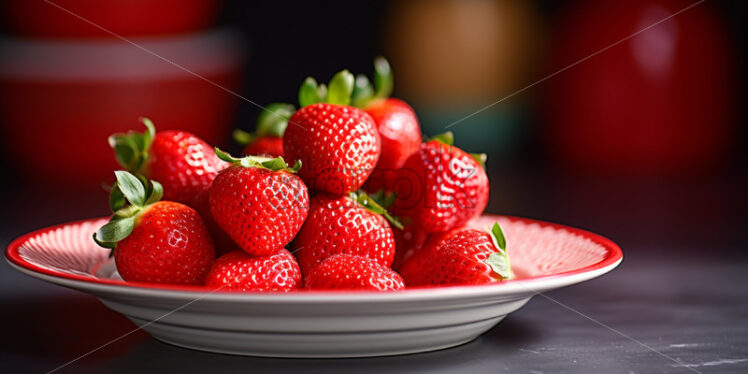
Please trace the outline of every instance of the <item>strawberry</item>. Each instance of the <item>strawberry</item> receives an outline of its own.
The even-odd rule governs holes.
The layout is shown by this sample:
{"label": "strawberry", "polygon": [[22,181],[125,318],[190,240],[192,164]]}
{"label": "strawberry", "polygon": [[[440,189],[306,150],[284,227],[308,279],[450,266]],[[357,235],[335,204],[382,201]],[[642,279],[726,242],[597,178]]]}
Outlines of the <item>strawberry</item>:
{"label": "strawberry", "polygon": [[257,121],[257,128],[256,133],[252,134],[238,129],[234,130],[233,136],[235,141],[241,145],[246,146],[243,150],[243,155],[262,155],[270,157],[275,157],[284,156],[282,138],[287,127],[289,117],[294,113],[295,109],[293,105],[282,103],[270,103],[260,114]]}
{"label": "strawberry", "polygon": [[371,258],[384,266],[390,266],[395,252],[393,233],[387,220],[400,227],[399,222],[388,214],[386,210],[370,199],[363,193],[352,193],[351,195],[334,198],[323,195],[317,195],[312,201],[308,218],[293,243],[294,252],[298,257],[302,270],[305,274],[318,263],[331,255],[343,253]]}
{"label": "strawberry", "polygon": [[299,230],[306,219],[309,207],[309,200],[307,188],[295,174],[302,165],[298,163],[290,169],[281,156],[274,159],[250,156],[240,159],[234,158],[216,148],[216,155],[232,165],[217,176],[210,189],[209,201],[211,212],[219,226],[248,254],[256,256],[265,256],[270,255],[290,242]]}
{"label": "strawberry", "polygon": [[152,122],[146,118],[140,118],[148,129],[143,133],[129,132],[125,134],[115,134],[109,137],[109,144],[114,149],[116,158],[121,165],[132,173],[140,173],[149,179],[159,181],[163,186],[165,200],[175,201],[187,204],[199,193],[207,189],[219,171],[227,166],[215,156],[211,146],[195,135],[185,131],[164,131],[156,132]]}
{"label": "strawberry", "polygon": [[399,290],[404,288],[404,283],[402,278],[398,273],[370,258],[363,257],[346,254],[338,254],[329,257],[313,268],[307,275],[305,281],[305,288],[310,289],[364,290],[383,291]]}
{"label": "strawberry", "polygon": [[211,238],[199,214],[193,209],[177,202],[159,201],[164,191],[158,182],[152,180],[150,188],[146,182],[125,171],[115,171],[116,180],[110,199],[110,205],[115,212],[110,221],[99,229],[94,235],[94,239],[101,247],[112,248],[117,269],[122,278],[129,281],[182,284],[201,284],[215,256]]}
{"label": "strawberry", "polygon": [[241,251],[233,251],[218,258],[208,272],[205,278],[205,285],[210,288],[228,291],[257,292],[287,292],[301,287],[302,278],[300,270],[296,260],[293,255],[283,248],[278,248],[275,253],[268,256],[258,257],[253,257]]}
{"label": "strawberry", "polygon": [[355,87],[352,96],[353,105],[366,111],[374,120],[377,126],[381,141],[381,155],[375,169],[365,184],[365,190],[375,192],[392,183],[388,181],[394,178],[395,170],[401,168],[408,157],[418,150],[422,141],[420,125],[413,109],[404,101],[394,98],[389,98],[393,88],[393,78],[389,63],[383,57],[379,57],[374,60],[375,71],[373,88],[365,75],[360,75],[356,77]]}
{"label": "strawberry", "polygon": [[443,285],[484,284],[511,278],[512,274],[506,248],[506,241],[499,224],[495,223],[488,231],[479,230],[470,228],[458,228],[446,233],[430,237],[426,244],[401,266],[400,273],[408,286]]}
{"label": "strawberry", "polygon": [[397,171],[394,190],[397,197],[392,210],[408,224],[413,225],[413,230],[423,232],[444,232],[463,225],[472,218],[481,214],[487,205],[489,194],[489,181],[483,166],[485,155],[471,155],[452,145],[452,133],[446,133],[421,145],[420,150],[408,158],[402,168]]}
{"label": "strawberry", "polygon": [[313,78],[308,78],[301,87],[299,94],[299,102],[302,107],[291,117],[283,139],[283,147],[287,158],[292,161],[303,160],[305,167],[298,173],[312,190],[324,192],[337,196],[355,191],[361,187],[376,165],[381,153],[380,139],[374,120],[366,113],[360,109],[348,106],[353,89],[353,75],[345,70],[336,74],[329,83],[329,93],[324,85],[318,86]]}

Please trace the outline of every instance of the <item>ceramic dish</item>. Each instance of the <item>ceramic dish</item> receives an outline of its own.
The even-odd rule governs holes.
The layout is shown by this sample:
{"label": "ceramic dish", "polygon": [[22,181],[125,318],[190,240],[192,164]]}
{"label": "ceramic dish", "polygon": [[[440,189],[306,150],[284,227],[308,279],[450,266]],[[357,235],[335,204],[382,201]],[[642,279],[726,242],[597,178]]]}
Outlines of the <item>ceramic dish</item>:
{"label": "ceramic dish", "polygon": [[106,219],[94,219],[55,226],[27,234],[11,243],[6,253],[7,259],[16,269],[37,278],[94,295],[110,308],[123,314],[157,339],[176,345],[200,350],[233,354],[284,357],[349,357],[394,355],[442,349],[470,341],[493,327],[508,314],[520,308],[538,293],[577,283],[597,277],[615,268],[623,260],[620,248],[610,240],[579,229],[515,217],[484,216],[471,222],[472,226],[484,228],[497,219],[503,226],[516,279],[489,285],[410,289],[399,292],[380,293],[368,292],[315,292],[301,291],[283,294],[215,292],[201,288],[122,282],[108,256],[108,250],[98,247],[90,236]]}

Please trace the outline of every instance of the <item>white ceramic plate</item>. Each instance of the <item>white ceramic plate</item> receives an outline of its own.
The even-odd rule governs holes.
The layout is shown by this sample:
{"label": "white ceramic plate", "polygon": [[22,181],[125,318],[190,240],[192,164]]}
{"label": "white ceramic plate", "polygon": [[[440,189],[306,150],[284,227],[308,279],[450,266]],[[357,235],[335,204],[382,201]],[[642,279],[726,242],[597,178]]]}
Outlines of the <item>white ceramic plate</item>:
{"label": "white ceramic plate", "polygon": [[575,228],[514,217],[484,216],[471,222],[472,226],[484,228],[498,220],[506,233],[509,251],[516,279],[489,285],[409,289],[401,292],[319,292],[301,291],[285,294],[216,292],[197,287],[169,286],[121,281],[108,257],[109,250],[97,246],[90,237],[106,220],[98,219],[69,223],[32,232],[14,241],[6,250],[6,259],[17,269],[34,277],[94,295],[110,308],[123,314],[157,339],[176,345],[200,350],[233,354],[284,357],[352,357],[394,355],[442,349],[470,341],[493,327],[507,315],[523,306],[535,294],[595,278],[615,268],[622,261],[622,252],[618,246],[606,238]]}

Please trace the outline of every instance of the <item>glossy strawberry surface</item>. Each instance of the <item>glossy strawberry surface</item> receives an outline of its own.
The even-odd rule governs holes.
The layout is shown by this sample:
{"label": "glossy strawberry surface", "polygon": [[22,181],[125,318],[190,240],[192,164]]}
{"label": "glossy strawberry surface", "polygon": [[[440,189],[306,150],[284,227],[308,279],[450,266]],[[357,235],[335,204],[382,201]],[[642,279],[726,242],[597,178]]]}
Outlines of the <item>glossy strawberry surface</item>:
{"label": "glossy strawberry surface", "polygon": [[431,236],[425,245],[406,261],[400,269],[400,273],[408,286],[443,285],[474,284],[481,284],[495,282],[502,279],[500,275],[496,274],[486,262],[491,254],[499,251],[488,232],[480,230],[465,228],[459,228],[446,233]]}
{"label": "glossy strawberry surface", "polygon": [[346,254],[337,254],[329,257],[313,268],[307,275],[305,281],[305,288],[310,289],[364,290],[381,291],[389,291],[403,289],[405,285],[401,276],[391,269],[380,264],[374,259]]}
{"label": "glossy strawberry surface", "polygon": [[389,267],[392,263],[395,252],[394,238],[389,224],[385,218],[362,207],[348,196],[330,198],[323,195],[317,195],[312,200],[308,218],[293,243],[293,248],[299,260],[300,265],[305,274],[319,262],[332,255],[342,253],[371,258],[381,265]]}
{"label": "glossy strawberry surface", "polygon": [[418,150],[422,141],[420,125],[413,109],[406,103],[401,100],[393,98],[374,100],[364,109],[374,120],[377,126],[381,141],[381,155],[375,169],[366,184],[366,190],[376,192],[388,184],[381,179],[386,178],[392,178],[396,169],[402,167],[408,157]]}
{"label": "glossy strawberry surface", "polygon": [[267,136],[260,136],[255,139],[244,148],[242,152],[245,155],[259,155],[273,157],[284,156],[283,147],[283,137]]}
{"label": "glossy strawberry surface", "polygon": [[291,163],[301,160],[303,164],[299,174],[311,190],[327,192],[334,195],[341,195],[359,189],[375,167],[381,152],[380,138],[374,120],[362,110],[350,106],[319,103],[300,108],[291,118],[283,138],[283,146],[287,161]]}
{"label": "glossy strawberry surface", "polygon": [[210,288],[226,291],[261,292],[286,292],[299,288],[303,282],[300,270],[295,258],[286,250],[281,248],[269,256],[256,257],[250,256],[241,251],[233,251],[218,258],[210,269],[205,278],[205,285]]}
{"label": "glossy strawberry surface", "polygon": [[115,264],[120,275],[127,281],[135,281],[159,283],[190,284],[201,284],[206,273],[215,257],[212,241],[200,215],[194,209],[176,202],[160,201],[148,206],[139,216],[130,235],[118,242],[114,250]]}
{"label": "glossy strawberry surface", "polygon": [[488,202],[489,192],[489,181],[483,166],[469,154],[456,147],[433,140],[422,144],[420,149],[408,158],[402,168],[397,171],[394,188],[397,198],[393,207],[394,214],[403,219],[406,225],[412,225],[414,230],[428,232],[443,232],[464,225],[467,221],[483,212]]}
{"label": "glossy strawberry surface", "polygon": [[309,210],[309,198],[307,188],[299,177],[285,170],[274,171],[259,167],[244,167],[235,165],[221,172],[215,179],[210,189],[209,201],[212,215],[220,227],[248,254],[258,256],[270,255],[290,242],[302,226]]}
{"label": "glossy strawberry surface", "polygon": [[182,131],[161,131],[156,134],[148,151],[148,157],[142,172],[148,178],[160,182],[164,188],[164,199],[188,204],[198,193],[207,189],[220,170],[229,165],[216,157],[213,148],[200,138],[190,133]]}

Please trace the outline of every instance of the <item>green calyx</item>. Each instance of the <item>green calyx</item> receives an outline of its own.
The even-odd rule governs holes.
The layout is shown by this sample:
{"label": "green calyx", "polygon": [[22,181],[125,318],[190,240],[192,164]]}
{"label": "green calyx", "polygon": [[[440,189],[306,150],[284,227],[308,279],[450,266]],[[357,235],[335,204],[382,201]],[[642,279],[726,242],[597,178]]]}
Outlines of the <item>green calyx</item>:
{"label": "green calyx", "polygon": [[395,227],[402,230],[404,227],[402,223],[398,218],[391,215],[385,208],[372,198],[362,191],[356,192],[350,192],[350,197],[360,205],[366,209],[374,213],[381,215]]}
{"label": "green calyx", "polygon": [[250,143],[256,138],[262,136],[282,137],[287,127],[289,119],[295,111],[294,105],[286,103],[271,103],[264,108],[257,119],[257,130],[254,134],[238,129],[234,130],[233,135],[234,141],[241,145],[246,145]]}
{"label": "green calyx", "polygon": [[132,172],[138,172],[146,162],[148,157],[148,151],[156,133],[155,127],[150,119],[143,117],[139,119],[146,127],[146,131],[142,133],[131,131],[127,133],[119,133],[111,135],[108,139],[109,144],[115,152],[115,156],[119,164],[124,168]]}
{"label": "green calyx", "polygon": [[296,173],[301,168],[302,164],[299,159],[291,168],[282,157],[271,158],[256,156],[248,156],[240,158],[236,158],[216,147],[215,152],[218,158],[228,163],[245,167],[252,167],[270,169],[268,170],[277,171],[284,170],[291,173]]}
{"label": "green calyx", "polygon": [[160,200],[163,195],[163,187],[156,181],[148,181],[143,177],[138,177],[126,171],[115,171],[116,181],[112,188],[109,203],[114,213],[109,222],[100,228],[93,236],[94,241],[100,246],[113,249],[118,242],[129,236],[134,227],[137,216],[148,206]]}
{"label": "green calyx", "polygon": [[318,103],[324,103],[342,105],[350,105],[351,101],[351,97],[354,87],[354,76],[347,70],[342,70],[334,75],[326,87],[324,84],[318,84],[314,78],[310,77],[306,78],[302,84],[299,91],[298,98],[300,107],[304,107],[310,105]]}
{"label": "green calyx", "polygon": [[505,236],[498,222],[497,222],[487,230],[489,231],[494,245],[498,251],[490,254],[486,262],[491,267],[493,271],[504,279],[509,279],[513,277],[513,273],[511,267],[506,247],[507,244]]}
{"label": "green calyx", "polygon": [[484,153],[471,153],[470,155],[472,156],[475,161],[479,163],[481,167],[485,169],[485,164],[487,160],[487,155]]}
{"label": "green calyx", "polygon": [[454,145],[454,136],[452,132],[451,131],[447,131],[447,132],[433,136],[430,140],[431,141],[436,141],[443,144],[450,146]]}
{"label": "green calyx", "polygon": [[394,85],[394,81],[391,68],[387,60],[380,56],[374,59],[374,67],[373,86],[367,77],[362,74],[357,75],[352,96],[352,105],[359,108],[364,108],[370,103],[375,100],[389,97],[392,93]]}
{"label": "green calyx", "polygon": [[397,195],[393,192],[387,192],[383,189],[381,189],[374,193],[367,195],[372,199],[378,204],[382,206],[383,208],[387,209],[394,204]]}
{"label": "green calyx", "polygon": [[[436,141],[443,144],[450,146],[454,145],[454,134],[450,131],[440,134],[436,135],[429,139],[429,141]],[[470,153],[471,157],[485,169],[485,163],[487,160],[487,155],[484,153]]]}

